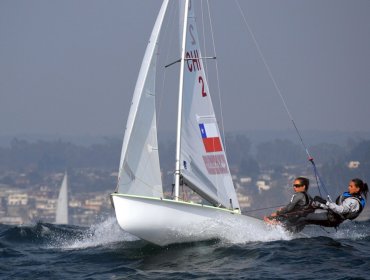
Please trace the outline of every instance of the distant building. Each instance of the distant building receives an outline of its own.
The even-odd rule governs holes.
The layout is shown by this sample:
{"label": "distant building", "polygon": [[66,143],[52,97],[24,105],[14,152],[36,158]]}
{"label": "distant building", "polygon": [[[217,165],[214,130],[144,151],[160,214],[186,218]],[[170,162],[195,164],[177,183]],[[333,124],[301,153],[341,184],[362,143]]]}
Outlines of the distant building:
{"label": "distant building", "polygon": [[240,207],[241,209],[246,208],[252,207],[251,206],[251,198],[248,196],[239,194],[238,198]]}
{"label": "distant building", "polygon": [[95,198],[96,199],[91,199],[85,200],[85,207],[83,208],[93,210],[97,212],[99,212],[104,202],[103,200]]}
{"label": "distant building", "polygon": [[252,182],[252,178],[250,177],[241,177],[240,179],[240,183],[243,184],[247,184]]}
{"label": "distant building", "polygon": [[268,174],[261,174],[260,176],[260,180],[261,179],[265,181],[271,181],[271,176]]}
{"label": "distant building", "polygon": [[359,161],[350,161],[348,164],[348,168],[353,169],[355,169],[359,167],[360,163]]}
{"label": "distant building", "polygon": [[258,181],[257,180],[256,184],[258,188],[259,193],[263,192],[261,191],[266,191],[270,189],[270,186],[266,184],[266,182],[262,180]]}
{"label": "distant building", "polygon": [[22,193],[13,193],[15,194],[10,194],[8,197],[8,205],[13,205],[11,206],[18,205],[27,205],[28,203],[28,194]]}
{"label": "distant building", "polygon": [[70,198],[72,199],[69,201],[69,207],[75,208],[80,207],[82,207],[82,203],[81,201],[74,198]]}
{"label": "distant building", "polygon": [[19,225],[23,224],[23,219],[20,217],[12,217],[6,216],[8,217],[0,217],[0,223],[2,224],[15,225]]}

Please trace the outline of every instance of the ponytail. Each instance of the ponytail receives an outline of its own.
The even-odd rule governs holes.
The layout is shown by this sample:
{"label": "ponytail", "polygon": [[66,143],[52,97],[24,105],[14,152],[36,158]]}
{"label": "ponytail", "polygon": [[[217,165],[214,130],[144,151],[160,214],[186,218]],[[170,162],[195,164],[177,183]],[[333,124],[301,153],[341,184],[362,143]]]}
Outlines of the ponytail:
{"label": "ponytail", "polygon": [[363,182],[361,179],[356,178],[351,180],[355,185],[360,188],[360,192],[365,198],[366,200],[367,198],[367,194],[369,190],[368,188],[368,184]]}
{"label": "ponytail", "polygon": [[367,183],[364,183],[364,186],[362,192],[365,197],[365,199],[367,199],[367,195],[369,188],[368,190],[368,186]]}

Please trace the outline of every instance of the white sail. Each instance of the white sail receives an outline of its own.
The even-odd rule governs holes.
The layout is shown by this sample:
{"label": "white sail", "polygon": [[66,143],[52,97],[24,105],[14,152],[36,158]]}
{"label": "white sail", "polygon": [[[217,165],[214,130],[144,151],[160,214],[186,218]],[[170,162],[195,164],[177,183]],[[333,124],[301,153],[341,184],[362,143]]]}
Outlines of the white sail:
{"label": "white sail", "polygon": [[187,26],[183,90],[183,99],[181,137],[181,173],[187,184],[198,193],[210,201],[215,205],[221,205],[227,208],[240,208],[232,181],[226,156],[215,114],[209,90],[204,67],[204,61],[202,57],[196,24],[196,20],[194,12],[194,6],[190,0],[189,4]]}
{"label": "white sail", "polygon": [[60,189],[57,202],[56,216],[55,223],[58,224],[68,224],[68,182],[67,173],[65,173]]}
{"label": "white sail", "polygon": [[135,89],[127,123],[125,134],[123,142],[120,162],[118,186],[117,191],[121,193],[136,195],[162,197],[163,193],[158,151],[155,100],[155,88],[157,49],[158,39],[168,3],[168,0],[163,2],[162,6],[153,29],[142,63]]}

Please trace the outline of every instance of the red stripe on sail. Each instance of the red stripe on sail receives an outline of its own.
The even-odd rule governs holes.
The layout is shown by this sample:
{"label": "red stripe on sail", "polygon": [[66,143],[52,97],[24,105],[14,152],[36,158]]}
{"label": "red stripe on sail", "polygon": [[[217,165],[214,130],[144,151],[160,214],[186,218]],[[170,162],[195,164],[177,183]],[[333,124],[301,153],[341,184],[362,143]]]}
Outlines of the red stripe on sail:
{"label": "red stripe on sail", "polygon": [[204,146],[207,153],[210,152],[220,152],[222,151],[222,147],[221,142],[219,137],[213,137],[209,138],[202,138]]}

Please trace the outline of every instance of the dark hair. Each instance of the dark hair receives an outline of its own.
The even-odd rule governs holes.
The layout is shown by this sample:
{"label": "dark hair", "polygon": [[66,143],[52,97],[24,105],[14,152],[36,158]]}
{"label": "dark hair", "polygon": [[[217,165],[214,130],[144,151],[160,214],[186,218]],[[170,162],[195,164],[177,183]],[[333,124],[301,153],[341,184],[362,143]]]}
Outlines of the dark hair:
{"label": "dark hair", "polygon": [[305,186],[305,191],[308,191],[309,185],[309,179],[305,177],[298,177],[294,180],[299,180],[301,184]]}
{"label": "dark hair", "polygon": [[359,188],[360,188],[360,193],[364,195],[365,197],[366,198],[367,198],[367,194],[369,189],[368,190],[368,186],[366,182],[365,184],[361,179],[357,178],[355,178],[351,180],[355,185],[356,186]]}

